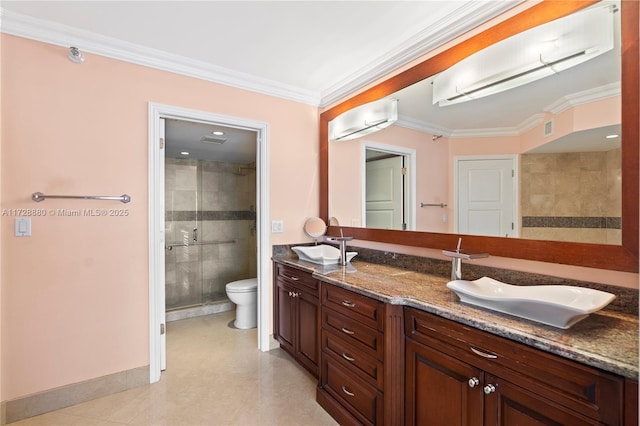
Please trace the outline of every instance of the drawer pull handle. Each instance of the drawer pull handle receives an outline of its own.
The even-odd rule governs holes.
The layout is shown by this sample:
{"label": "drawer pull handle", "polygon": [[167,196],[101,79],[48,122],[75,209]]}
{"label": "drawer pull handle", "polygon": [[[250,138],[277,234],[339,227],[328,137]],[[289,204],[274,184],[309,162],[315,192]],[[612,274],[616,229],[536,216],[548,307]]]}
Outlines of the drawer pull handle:
{"label": "drawer pull handle", "polygon": [[342,353],[342,357],[348,361],[353,362],[355,361],[355,358],[350,357],[349,355],[344,352]]}
{"label": "drawer pull handle", "polygon": [[299,278],[295,276],[284,276],[287,278],[292,280],[293,281],[299,281]]}
{"label": "drawer pull handle", "polygon": [[473,353],[474,353],[485,358],[492,359],[496,359],[499,357],[498,356],[492,353],[483,351],[476,348],[470,345],[469,347]]}
{"label": "drawer pull handle", "polygon": [[341,302],[343,306],[352,308],[356,306],[356,304],[347,300],[344,300]]}
{"label": "drawer pull handle", "polygon": [[468,380],[468,384],[470,388],[473,388],[479,385],[480,383],[479,379],[477,377],[473,377]]}
{"label": "drawer pull handle", "polygon": [[351,335],[355,334],[355,332],[345,328],[346,327],[342,327],[341,331],[342,330],[345,333],[349,335]]}
{"label": "drawer pull handle", "polygon": [[356,394],[350,391],[343,385],[342,387],[342,391],[349,396],[354,397],[355,395]]}

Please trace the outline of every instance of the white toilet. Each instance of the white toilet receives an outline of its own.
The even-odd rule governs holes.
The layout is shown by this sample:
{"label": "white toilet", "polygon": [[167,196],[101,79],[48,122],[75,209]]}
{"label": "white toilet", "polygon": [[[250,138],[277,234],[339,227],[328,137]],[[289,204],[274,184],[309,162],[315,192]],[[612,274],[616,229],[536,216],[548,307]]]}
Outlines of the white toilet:
{"label": "white toilet", "polygon": [[232,302],[236,304],[236,317],[234,322],[234,326],[239,329],[248,329],[257,327],[257,278],[251,278],[228,283],[225,288],[227,296]]}

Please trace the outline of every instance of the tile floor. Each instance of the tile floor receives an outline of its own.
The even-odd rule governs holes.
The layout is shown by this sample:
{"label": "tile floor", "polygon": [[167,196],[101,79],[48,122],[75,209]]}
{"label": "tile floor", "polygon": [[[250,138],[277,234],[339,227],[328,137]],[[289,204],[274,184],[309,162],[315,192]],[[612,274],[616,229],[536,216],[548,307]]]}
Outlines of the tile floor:
{"label": "tile floor", "polygon": [[264,352],[257,350],[257,331],[233,329],[229,327],[234,315],[233,311],[167,323],[167,369],[158,383],[137,388],[13,423],[10,426],[78,426],[155,425],[178,426],[255,425],[334,425],[338,424],[315,402],[316,380],[280,349]]}

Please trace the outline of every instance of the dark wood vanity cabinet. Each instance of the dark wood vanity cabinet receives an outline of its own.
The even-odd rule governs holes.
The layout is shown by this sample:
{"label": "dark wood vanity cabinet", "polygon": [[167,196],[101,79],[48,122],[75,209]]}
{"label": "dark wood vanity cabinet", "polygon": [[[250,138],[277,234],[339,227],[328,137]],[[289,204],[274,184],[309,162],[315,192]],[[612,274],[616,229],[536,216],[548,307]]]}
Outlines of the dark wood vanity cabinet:
{"label": "dark wood vanity cabinet", "polygon": [[299,363],[317,378],[319,374],[318,366],[319,356],[319,337],[318,333],[319,327],[318,323],[319,313],[319,283],[310,273],[281,264],[274,263],[274,338],[279,342],[281,347],[291,355]]}
{"label": "dark wood vanity cabinet", "polygon": [[316,400],[342,425],[354,424],[375,425],[384,425],[384,323],[383,319],[384,303],[372,299],[332,285],[327,285],[323,283],[321,287],[321,364],[320,379]]}
{"label": "dark wood vanity cabinet", "polygon": [[335,285],[317,281],[310,272],[274,262],[274,337],[295,360],[319,379],[316,397],[317,402],[342,425],[496,426],[529,425],[638,425],[638,381],[621,377],[418,309],[385,303]]}
{"label": "dark wood vanity cabinet", "polygon": [[405,420],[407,425],[577,425],[623,425],[624,380],[620,377],[445,319],[411,308],[405,308],[406,349],[405,354]]}

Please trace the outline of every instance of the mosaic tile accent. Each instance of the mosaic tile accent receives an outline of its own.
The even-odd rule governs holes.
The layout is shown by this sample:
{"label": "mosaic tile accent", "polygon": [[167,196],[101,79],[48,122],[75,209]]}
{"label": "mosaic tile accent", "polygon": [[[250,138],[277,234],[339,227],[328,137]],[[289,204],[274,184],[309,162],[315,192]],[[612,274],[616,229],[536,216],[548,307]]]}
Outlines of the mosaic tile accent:
{"label": "mosaic tile accent", "polygon": [[199,220],[210,221],[233,220],[256,220],[256,212],[251,210],[241,211],[192,211],[194,210],[186,211],[183,210],[179,211],[169,211],[165,212],[165,220],[170,221],[192,221]]}
{"label": "mosaic tile accent", "polygon": [[616,229],[621,229],[621,217],[570,217],[548,216],[522,216],[522,228],[534,227],[537,228],[541,227],[550,228],[593,228]]}

